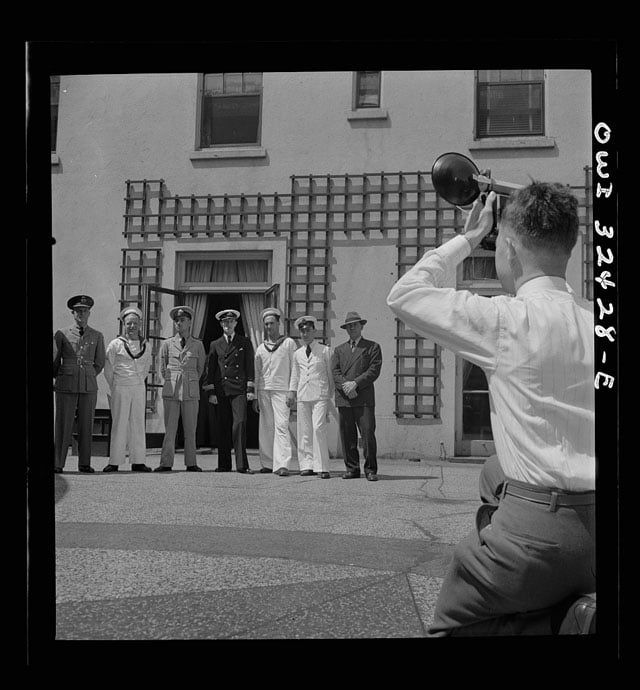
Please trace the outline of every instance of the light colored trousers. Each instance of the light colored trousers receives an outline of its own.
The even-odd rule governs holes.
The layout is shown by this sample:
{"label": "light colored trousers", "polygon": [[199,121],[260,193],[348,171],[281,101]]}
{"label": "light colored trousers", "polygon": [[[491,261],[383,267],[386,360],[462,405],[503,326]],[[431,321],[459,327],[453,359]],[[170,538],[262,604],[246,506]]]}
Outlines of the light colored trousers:
{"label": "light colored trousers", "polygon": [[327,398],[314,401],[297,401],[297,418],[299,465],[301,471],[310,469],[316,472],[329,472],[328,429],[327,415],[331,401]]}
{"label": "light colored trousers", "polygon": [[261,467],[272,468],[274,472],[282,468],[293,470],[295,443],[295,435],[292,439],[290,427],[290,409],[287,405],[287,392],[271,390],[258,390],[259,416],[259,446]]}
{"label": "light colored trousers", "polygon": [[116,386],[112,389],[110,404],[112,420],[109,464],[118,466],[125,463],[126,448],[129,447],[129,459],[132,464],[144,464],[146,453],[145,420],[146,393],[144,384],[125,386]]}
{"label": "light colored trousers", "polygon": [[165,434],[161,451],[160,465],[167,467],[172,467],[175,453],[175,440],[180,416],[182,421],[184,436],[184,458],[186,466],[196,465],[196,434],[199,400],[190,400],[182,401],[169,398],[163,398],[165,430]]}

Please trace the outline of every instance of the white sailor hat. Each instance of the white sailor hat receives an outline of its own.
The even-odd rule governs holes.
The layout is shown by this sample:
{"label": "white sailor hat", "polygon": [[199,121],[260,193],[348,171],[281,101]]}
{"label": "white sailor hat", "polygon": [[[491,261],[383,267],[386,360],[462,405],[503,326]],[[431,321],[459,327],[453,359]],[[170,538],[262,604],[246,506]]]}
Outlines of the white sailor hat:
{"label": "white sailor hat", "polygon": [[139,319],[142,319],[142,313],[140,309],[135,306],[130,306],[123,308],[119,315],[119,319],[123,322],[127,315],[132,313],[138,316]]}
{"label": "white sailor hat", "polygon": [[263,321],[268,316],[272,315],[276,316],[278,320],[281,318],[282,314],[280,310],[278,308],[274,307],[268,307],[262,311],[261,317]]}
{"label": "white sailor hat", "polygon": [[181,305],[182,306],[177,306],[171,309],[169,313],[171,319],[175,321],[178,317],[185,316],[189,318],[189,319],[193,319],[193,315],[194,313],[192,308],[187,306]]}
{"label": "white sailor hat", "polygon": [[237,320],[240,316],[240,312],[236,310],[232,309],[226,309],[219,312],[215,315],[215,318],[220,321],[224,319],[232,318]]}
{"label": "white sailor hat", "polygon": [[314,316],[308,315],[304,316],[300,317],[295,321],[294,326],[299,329],[305,323],[312,323],[315,330],[317,327],[317,320]]}

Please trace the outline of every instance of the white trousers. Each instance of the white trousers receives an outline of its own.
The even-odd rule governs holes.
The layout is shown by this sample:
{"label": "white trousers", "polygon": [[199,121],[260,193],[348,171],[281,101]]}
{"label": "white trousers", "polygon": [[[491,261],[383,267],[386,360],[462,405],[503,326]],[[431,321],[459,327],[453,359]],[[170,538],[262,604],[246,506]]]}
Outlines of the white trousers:
{"label": "white trousers", "polygon": [[297,401],[297,419],[299,465],[301,471],[310,469],[316,472],[329,472],[328,429],[327,415],[331,401],[327,398],[314,401]]}
{"label": "white trousers", "polygon": [[295,434],[292,439],[290,424],[290,408],[286,405],[287,393],[283,391],[265,390],[258,390],[259,416],[259,449],[261,466],[276,471],[282,468],[293,470],[295,444]]}
{"label": "white trousers", "polygon": [[144,384],[129,386],[115,386],[111,393],[111,399],[110,403],[112,420],[109,464],[116,465],[124,465],[127,445],[129,449],[129,459],[132,464],[144,464],[146,453],[145,420],[146,392]]}

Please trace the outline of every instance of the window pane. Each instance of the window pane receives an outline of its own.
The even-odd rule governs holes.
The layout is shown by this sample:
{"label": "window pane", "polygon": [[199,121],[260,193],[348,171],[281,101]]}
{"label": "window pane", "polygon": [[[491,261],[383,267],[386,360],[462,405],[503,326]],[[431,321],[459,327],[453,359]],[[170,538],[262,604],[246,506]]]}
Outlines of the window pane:
{"label": "window pane", "polygon": [[223,73],[217,73],[215,74],[204,74],[204,94],[208,96],[208,95],[223,94]]}
{"label": "window pane", "polygon": [[380,103],[380,72],[358,72],[357,84],[356,107],[379,107]]}
{"label": "window pane", "polygon": [[243,89],[244,93],[259,93],[262,87],[262,75],[261,71],[256,73],[243,73]]}
{"label": "window pane", "polygon": [[260,96],[205,97],[203,104],[202,147],[227,144],[259,144],[259,131]]}
{"label": "window pane", "polygon": [[202,284],[247,282],[252,283],[264,283],[268,281],[268,261],[259,259],[247,260],[223,259],[219,260],[185,260],[185,282]]}
{"label": "window pane", "polygon": [[224,73],[224,90],[225,94],[238,94],[242,93],[242,73]]}
{"label": "window pane", "polygon": [[542,105],[542,84],[492,84],[492,85],[478,85],[478,136],[489,136],[527,134],[543,134]]}

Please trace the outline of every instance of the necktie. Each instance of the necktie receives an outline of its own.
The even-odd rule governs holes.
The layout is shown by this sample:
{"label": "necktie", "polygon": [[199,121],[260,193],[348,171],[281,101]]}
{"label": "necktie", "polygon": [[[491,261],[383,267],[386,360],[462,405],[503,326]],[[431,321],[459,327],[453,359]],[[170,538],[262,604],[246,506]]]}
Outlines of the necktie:
{"label": "necktie", "polygon": [[306,350],[306,354],[307,358],[309,358],[311,353],[311,347],[308,345],[307,344]]}
{"label": "necktie", "polygon": [[352,340],[350,342],[351,351],[353,352],[356,344],[356,342]]}
{"label": "necktie", "polygon": [[184,349],[186,341],[185,338],[181,338],[180,343],[181,343],[181,347]]}
{"label": "necktie", "polygon": [[79,335],[82,337],[84,333],[84,327],[79,327]]}

